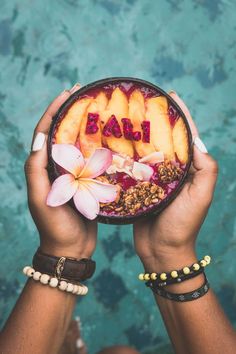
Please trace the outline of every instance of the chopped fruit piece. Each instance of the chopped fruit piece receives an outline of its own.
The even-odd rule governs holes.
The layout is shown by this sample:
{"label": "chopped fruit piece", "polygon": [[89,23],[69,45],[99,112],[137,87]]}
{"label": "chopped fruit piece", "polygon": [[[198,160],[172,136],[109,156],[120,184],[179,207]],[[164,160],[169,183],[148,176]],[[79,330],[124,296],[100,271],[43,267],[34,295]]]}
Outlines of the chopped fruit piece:
{"label": "chopped fruit piece", "polygon": [[73,104],[66,114],[59,126],[59,127],[55,135],[55,143],[60,144],[75,144],[80,128],[84,115],[88,106],[91,102],[93,98],[83,98]]}
{"label": "chopped fruit piece", "polygon": [[133,162],[131,159],[127,158],[114,154],[113,153],[112,165],[105,171],[109,174],[113,174],[117,172],[123,172],[127,174],[132,177],[133,177],[132,172]]}
{"label": "chopped fruit piece", "polygon": [[102,131],[102,134],[106,137],[115,136],[116,138],[120,138],[122,135],[122,133],[118,122],[115,116],[116,115],[112,115],[107,122],[104,127]]}
{"label": "chopped fruit piece", "polygon": [[95,134],[99,129],[98,125],[97,125],[99,118],[99,114],[97,113],[88,113],[86,129],[86,134]]}
{"label": "chopped fruit piece", "polygon": [[[133,126],[134,131],[135,131],[133,135],[134,145],[135,149],[140,157],[142,157],[151,153],[155,151],[155,149],[152,143],[145,143],[144,145],[143,141],[140,141],[142,128],[142,122],[144,121],[145,117],[145,107],[144,98],[142,94],[138,89],[134,90],[130,96],[129,101],[129,118],[131,119]],[[136,138],[137,135],[137,140]]]}
{"label": "chopped fruit piece", "polygon": [[130,119],[128,118],[122,118],[121,120],[123,124],[123,128],[124,136],[125,138],[132,141],[133,139],[133,126]]}
{"label": "chopped fruit piece", "polygon": [[123,168],[125,164],[126,159],[118,155],[114,154],[113,155],[112,164],[116,165],[119,168]]}
{"label": "chopped fruit piece", "polygon": [[156,151],[162,151],[167,159],[171,160],[175,160],[174,148],[173,146],[172,131],[168,115],[168,106],[167,99],[163,96],[157,96],[159,97],[154,97],[147,100],[146,104],[147,108],[146,115],[146,119],[150,121],[151,125],[151,141],[155,147]]}
{"label": "chopped fruit piece", "polygon": [[179,160],[182,164],[186,164],[188,160],[189,156],[189,152],[188,135],[186,127],[184,122],[182,118],[179,118],[174,126],[173,131],[173,136],[174,150]]}
{"label": "chopped fruit piece", "polygon": [[141,163],[135,161],[134,163],[132,172],[134,177],[136,180],[149,181],[151,178],[154,172],[153,168],[145,164]]}
{"label": "chopped fruit piece", "polygon": [[143,139],[142,139],[144,143],[150,143],[150,121],[143,121],[141,124],[141,125],[143,132]]}
{"label": "chopped fruit piece", "polygon": [[[107,122],[107,116],[108,112],[111,112],[116,117],[118,122],[121,127],[122,125],[121,119],[125,117],[128,117],[128,100],[125,94],[118,88],[116,88],[113,92],[107,107],[107,114],[106,111],[101,120]],[[133,157],[134,152],[132,142],[128,140],[125,137],[121,136],[118,140],[115,136],[111,136],[109,137],[105,137],[105,142],[112,151],[115,152],[119,153],[125,156],[128,156]]]}
{"label": "chopped fruit piece", "polygon": [[171,125],[173,126],[176,122],[179,116],[179,115],[176,109],[173,108],[173,106],[169,106],[168,113]]}
{"label": "chopped fruit piece", "polygon": [[140,141],[141,139],[141,132],[137,131],[135,132],[133,132],[133,140],[136,141]]}
{"label": "chopped fruit piece", "polygon": [[154,152],[148,155],[143,157],[144,158],[139,159],[139,162],[143,163],[147,163],[154,164],[159,163],[164,161],[164,153],[160,151],[156,152]]}
{"label": "chopped fruit piece", "polygon": [[[84,114],[84,119],[82,120],[79,137],[79,145],[82,153],[85,158],[89,158],[96,149],[102,147],[101,134],[101,128],[99,120],[99,114],[100,110],[104,110],[107,103],[107,99],[105,93],[101,92],[96,98],[92,100],[85,113]],[[94,123],[93,127],[94,131],[92,134],[86,134],[86,130],[88,126],[88,120],[91,119]]]}

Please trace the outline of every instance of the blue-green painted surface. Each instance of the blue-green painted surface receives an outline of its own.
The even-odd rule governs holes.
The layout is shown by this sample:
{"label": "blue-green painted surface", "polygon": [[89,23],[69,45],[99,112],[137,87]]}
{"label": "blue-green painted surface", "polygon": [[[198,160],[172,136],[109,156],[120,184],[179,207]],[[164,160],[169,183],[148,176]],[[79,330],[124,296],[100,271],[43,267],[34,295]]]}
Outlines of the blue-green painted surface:
{"label": "blue-green painted surface", "polygon": [[[236,202],[236,98],[236,2],[232,0],[149,0],[34,0],[0,0],[0,9],[0,177],[1,194],[0,219],[0,319],[2,324],[10,311],[25,281],[20,273],[22,267],[29,262],[38,243],[37,233],[27,210],[25,185],[23,173],[23,163],[29,151],[32,131],[47,104],[64,88],[69,88],[78,81],[84,84],[104,77],[115,76],[133,76],[152,81],[167,90],[174,89],[186,100],[199,127],[203,140],[220,165],[220,176],[214,203],[200,235],[198,244],[199,256],[208,253],[212,254],[214,261],[208,272],[211,283],[231,320],[236,325],[235,277],[236,261],[236,226],[235,222]],[[136,274],[143,269],[133,251],[131,226],[120,227],[100,225],[99,242],[95,256],[98,265],[95,277],[89,282],[90,294],[79,302],[75,312],[82,317],[84,335],[91,353],[106,345],[117,343],[131,343],[143,352],[150,347],[168,346],[168,338],[150,292],[136,280]]]}

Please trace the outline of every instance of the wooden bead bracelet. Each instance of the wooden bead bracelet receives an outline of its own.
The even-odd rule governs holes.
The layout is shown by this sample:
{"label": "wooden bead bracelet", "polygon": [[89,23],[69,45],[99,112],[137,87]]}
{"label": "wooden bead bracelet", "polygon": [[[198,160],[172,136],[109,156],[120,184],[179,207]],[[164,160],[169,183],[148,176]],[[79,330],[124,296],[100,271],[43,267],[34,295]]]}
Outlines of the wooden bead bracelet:
{"label": "wooden bead bracelet", "polygon": [[188,267],[188,266],[185,267],[179,270],[174,270],[168,273],[142,273],[138,275],[139,280],[143,281],[147,281],[152,280],[165,282],[174,278],[176,283],[182,280],[186,276],[200,271],[200,269],[203,270],[206,266],[210,264],[211,260],[210,256],[206,255],[203,259],[195,263]]}
{"label": "wooden bead bracelet", "polygon": [[33,279],[36,281],[40,281],[41,284],[48,285],[53,288],[58,288],[59,290],[68,292],[77,295],[86,295],[88,291],[88,287],[84,285],[80,284],[73,284],[68,282],[64,280],[60,280],[55,277],[51,277],[50,275],[46,274],[41,274],[43,273],[37,271],[33,268],[30,266],[25,266],[23,269],[23,273],[28,277]]}

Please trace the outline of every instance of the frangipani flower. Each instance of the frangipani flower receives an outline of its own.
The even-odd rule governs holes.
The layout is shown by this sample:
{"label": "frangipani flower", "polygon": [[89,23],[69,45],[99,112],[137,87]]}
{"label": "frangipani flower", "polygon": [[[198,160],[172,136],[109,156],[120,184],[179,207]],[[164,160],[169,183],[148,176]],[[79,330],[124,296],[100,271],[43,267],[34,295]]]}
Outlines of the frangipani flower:
{"label": "frangipani flower", "polygon": [[95,179],[93,179],[102,174],[111,165],[112,159],[112,155],[111,151],[105,148],[98,148],[85,163],[85,161],[80,150],[73,145],[67,144],[54,144],[52,147],[52,157],[55,162],[69,172],[55,179],[47,198],[47,206],[55,207],[64,204],[69,201],[72,197],[77,210],[87,218],[91,220],[96,218],[99,212],[100,208],[99,202],[106,203],[112,202],[116,199],[118,191],[117,187],[114,185],[103,183]]}

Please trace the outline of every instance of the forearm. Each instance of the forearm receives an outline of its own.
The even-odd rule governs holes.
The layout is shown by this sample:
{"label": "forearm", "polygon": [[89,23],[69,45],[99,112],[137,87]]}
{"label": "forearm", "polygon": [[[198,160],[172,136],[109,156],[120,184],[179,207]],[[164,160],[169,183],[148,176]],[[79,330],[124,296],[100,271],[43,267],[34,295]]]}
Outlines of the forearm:
{"label": "forearm", "polygon": [[75,304],[76,296],[40,283],[30,279],[27,283],[0,335],[0,353],[9,354],[17,353],[18,354],[32,353],[37,354],[56,354],[60,348],[70,321]]}
{"label": "forearm", "polygon": [[[157,295],[155,297],[164,321],[171,340],[177,354],[219,354],[217,353],[231,354],[235,353],[236,339],[235,331],[228,320],[211,289],[206,295],[196,300],[182,303],[169,300]],[[183,255],[179,253],[170,257],[163,256],[156,260],[145,264],[145,268],[150,272],[168,272],[175,269],[181,269],[183,266],[193,264],[197,259],[195,253],[191,252]],[[203,285],[204,280],[204,276],[200,275],[195,278],[186,281],[182,283],[168,286],[166,290],[175,293],[181,293],[193,291]]]}

